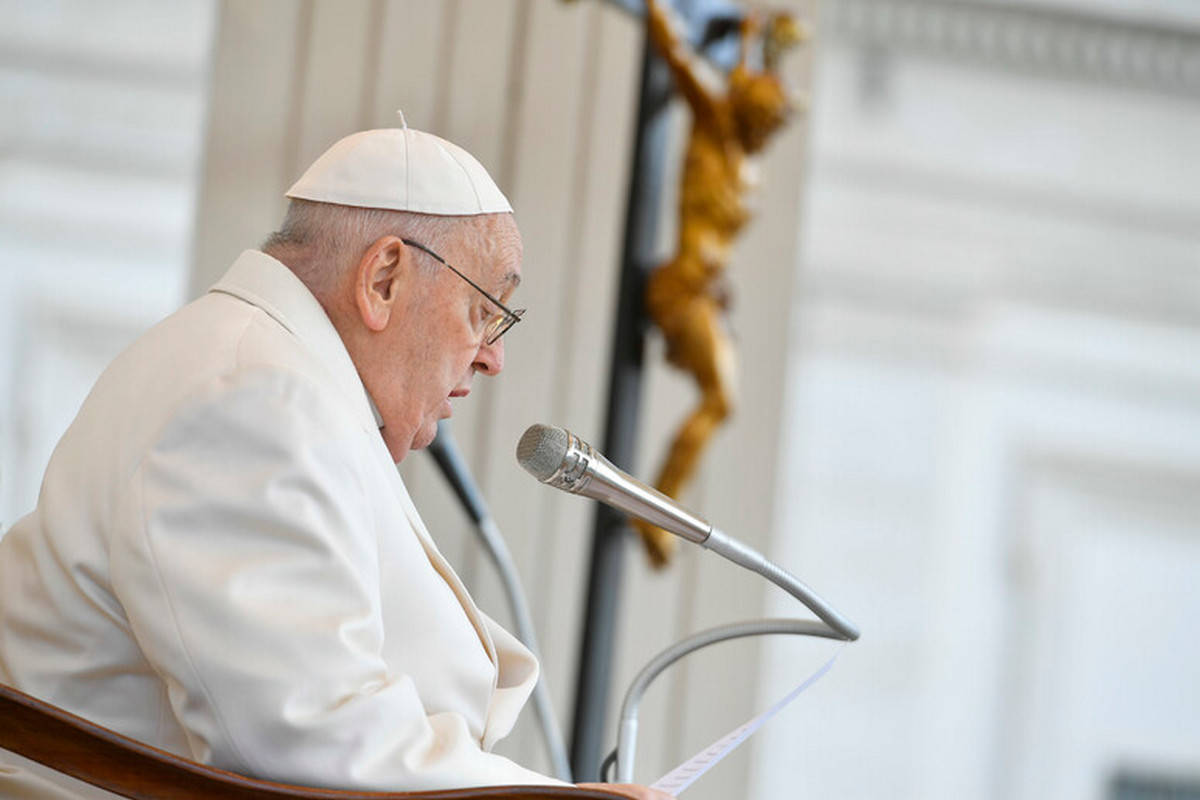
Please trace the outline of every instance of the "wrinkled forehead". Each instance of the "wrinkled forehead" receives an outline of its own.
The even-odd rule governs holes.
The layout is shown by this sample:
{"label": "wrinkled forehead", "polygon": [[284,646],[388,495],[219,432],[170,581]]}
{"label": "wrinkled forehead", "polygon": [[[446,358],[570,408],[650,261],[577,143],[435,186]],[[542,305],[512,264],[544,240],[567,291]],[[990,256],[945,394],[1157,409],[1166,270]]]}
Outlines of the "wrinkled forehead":
{"label": "wrinkled forehead", "polygon": [[458,237],[464,257],[488,290],[500,295],[513,289],[520,283],[523,245],[515,219],[511,213],[497,213],[464,218],[461,223],[462,235]]}

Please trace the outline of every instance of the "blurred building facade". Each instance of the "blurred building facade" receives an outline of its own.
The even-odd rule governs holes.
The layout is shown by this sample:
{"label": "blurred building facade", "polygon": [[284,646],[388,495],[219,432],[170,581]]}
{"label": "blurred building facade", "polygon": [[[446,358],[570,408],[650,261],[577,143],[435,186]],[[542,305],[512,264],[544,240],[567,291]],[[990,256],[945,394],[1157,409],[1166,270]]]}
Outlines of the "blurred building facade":
{"label": "blurred building facade", "polygon": [[[1195,632],[1200,610],[1200,154],[1200,11],[1193,3],[978,3],[935,0],[835,0],[822,5],[802,274],[794,324],[785,527],[776,537],[779,558],[833,585],[865,632],[812,700],[765,733],[757,758],[769,786],[796,784],[808,797],[1056,799],[1198,796],[1200,787],[1200,647]],[[768,682],[780,694],[790,682],[787,647],[777,644]]]}

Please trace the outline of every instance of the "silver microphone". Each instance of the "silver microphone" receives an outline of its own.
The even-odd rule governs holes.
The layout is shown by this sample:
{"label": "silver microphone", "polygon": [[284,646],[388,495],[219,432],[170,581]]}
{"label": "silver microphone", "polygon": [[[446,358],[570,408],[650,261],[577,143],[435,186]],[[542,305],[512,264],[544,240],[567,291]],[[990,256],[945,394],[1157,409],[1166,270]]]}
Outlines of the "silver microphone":
{"label": "silver microphone", "polygon": [[675,500],[644,484],[616,467],[586,442],[562,428],[539,424],[528,428],[517,444],[517,460],[523,468],[543,483],[603,502],[697,544],[705,544],[714,528],[711,524],[682,507]]}
{"label": "silver microphone", "polygon": [[686,509],[671,498],[644,484],[616,467],[586,442],[560,427],[536,424],[526,430],[518,443],[517,459],[521,466],[541,482],[569,492],[598,500],[697,544],[775,583],[812,610],[828,627],[828,633],[834,638],[853,640],[860,636],[857,626],[837,612],[804,583],[754,549],[728,535]]}

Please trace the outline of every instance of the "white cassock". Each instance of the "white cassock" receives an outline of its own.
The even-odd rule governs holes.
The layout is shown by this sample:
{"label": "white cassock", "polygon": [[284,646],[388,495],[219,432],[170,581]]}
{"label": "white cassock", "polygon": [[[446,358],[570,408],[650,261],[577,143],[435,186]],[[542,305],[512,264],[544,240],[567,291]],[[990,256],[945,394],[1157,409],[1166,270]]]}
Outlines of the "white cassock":
{"label": "white cassock", "polygon": [[[285,266],[258,251],[246,251],[208,294],[159,324],[106,370],[52,456],[36,511],[18,521],[0,543],[0,680],[135,739],[234,772],[291,783],[364,790],[421,790],[481,785],[558,783],[488,751],[512,727],[537,678],[537,662],[521,644],[479,610],[430,538],[386,449],[370,399],[336,330],[315,298]],[[0,752],[0,797],[43,796],[17,787],[38,780],[13,754]]]}

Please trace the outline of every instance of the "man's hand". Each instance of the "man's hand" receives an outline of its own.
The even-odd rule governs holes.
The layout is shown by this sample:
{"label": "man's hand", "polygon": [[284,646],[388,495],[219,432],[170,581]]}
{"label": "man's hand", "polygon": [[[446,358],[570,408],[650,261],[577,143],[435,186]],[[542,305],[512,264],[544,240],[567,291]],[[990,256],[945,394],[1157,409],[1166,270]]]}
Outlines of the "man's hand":
{"label": "man's hand", "polygon": [[635,800],[674,800],[674,796],[642,785],[630,784],[580,783],[578,787],[606,791],[619,796],[631,798]]}

